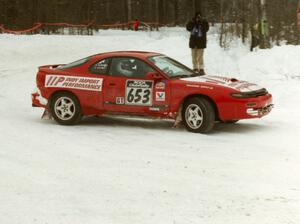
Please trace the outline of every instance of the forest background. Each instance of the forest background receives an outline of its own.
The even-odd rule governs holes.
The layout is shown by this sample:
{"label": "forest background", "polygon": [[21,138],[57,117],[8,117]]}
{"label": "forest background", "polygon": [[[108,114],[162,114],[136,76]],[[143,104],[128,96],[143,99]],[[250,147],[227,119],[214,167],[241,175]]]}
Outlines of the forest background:
{"label": "forest background", "polygon": [[[276,44],[300,44],[300,33],[299,28],[300,4],[300,0],[83,0],[0,0],[0,24],[3,28],[1,32],[5,32],[4,28],[10,30],[20,30],[29,28],[33,26],[37,23],[50,23],[54,24],[61,23],[84,25],[82,28],[87,28],[90,30],[96,30],[100,28],[131,28],[130,24],[135,19],[141,21],[142,28],[157,28],[163,26],[184,26],[188,20],[190,20],[197,11],[201,12],[211,25],[220,25],[220,45],[225,48],[229,39],[236,36],[242,38],[243,43],[255,35],[259,39],[258,44],[263,48]],[[44,27],[40,32],[48,33],[63,32],[60,30],[53,31],[53,27]],[[89,35],[94,32],[88,32]]]}

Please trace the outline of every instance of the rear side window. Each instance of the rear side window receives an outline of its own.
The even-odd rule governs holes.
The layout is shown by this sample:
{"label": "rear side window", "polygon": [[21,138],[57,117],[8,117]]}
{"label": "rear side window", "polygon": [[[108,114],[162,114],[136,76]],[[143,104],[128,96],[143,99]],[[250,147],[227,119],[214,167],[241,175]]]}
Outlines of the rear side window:
{"label": "rear side window", "polygon": [[68,64],[58,66],[57,69],[61,69],[62,70],[76,67],[80,66],[84,64],[89,61],[91,57],[86,57],[88,58],[85,58],[78,60],[74,62],[72,62]]}
{"label": "rear side window", "polygon": [[107,74],[109,65],[111,60],[112,59],[104,59],[102,60],[97,62],[90,67],[89,70],[92,74]]}

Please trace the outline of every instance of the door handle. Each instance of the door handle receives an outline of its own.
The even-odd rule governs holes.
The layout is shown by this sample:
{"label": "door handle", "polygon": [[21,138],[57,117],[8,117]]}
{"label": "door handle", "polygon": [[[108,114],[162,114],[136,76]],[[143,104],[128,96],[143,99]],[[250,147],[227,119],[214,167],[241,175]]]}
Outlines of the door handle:
{"label": "door handle", "polygon": [[116,86],[116,83],[109,83],[109,86]]}

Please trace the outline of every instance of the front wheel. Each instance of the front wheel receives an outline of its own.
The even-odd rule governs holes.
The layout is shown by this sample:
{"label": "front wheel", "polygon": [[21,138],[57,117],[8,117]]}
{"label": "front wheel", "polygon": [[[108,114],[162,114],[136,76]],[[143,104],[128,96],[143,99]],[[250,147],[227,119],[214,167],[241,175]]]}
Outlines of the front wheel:
{"label": "front wheel", "polygon": [[213,127],[215,122],[215,112],[213,107],[211,103],[207,100],[204,98],[197,97],[189,99],[184,105],[183,110],[183,119],[186,129],[191,132],[200,133],[206,133],[212,130]]}
{"label": "front wheel", "polygon": [[53,96],[53,97],[50,102],[50,110],[53,117],[59,124],[66,125],[71,125],[75,124],[79,122],[81,118],[81,114],[80,105],[78,100],[73,94],[66,92],[62,92]]}

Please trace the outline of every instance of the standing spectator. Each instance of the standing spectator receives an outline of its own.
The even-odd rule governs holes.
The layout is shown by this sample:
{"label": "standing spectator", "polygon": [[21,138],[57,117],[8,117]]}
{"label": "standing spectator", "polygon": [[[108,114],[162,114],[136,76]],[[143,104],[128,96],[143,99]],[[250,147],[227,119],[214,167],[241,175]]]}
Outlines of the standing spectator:
{"label": "standing spectator", "polygon": [[139,23],[138,19],[135,19],[133,22],[133,27],[135,31],[138,31],[139,27]]}
{"label": "standing spectator", "polygon": [[190,33],[191,33],[189,42],[189,46],[191,49],[193,67],[194,71],[200,74],[201,75],[205,75],[203,58],[204,50],[206,47],[207,39],[206,34],[209,29],[209,25],[207,21],[207,20],[202,17],[200,12],[196,12],[195,16],[192,20],[187,23],[186,28]]}

